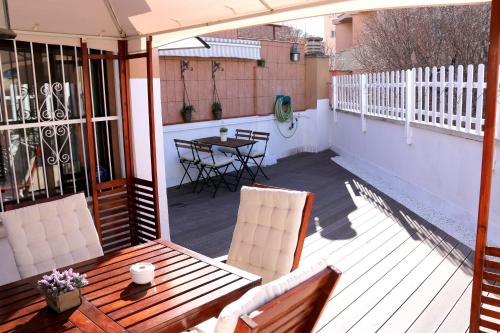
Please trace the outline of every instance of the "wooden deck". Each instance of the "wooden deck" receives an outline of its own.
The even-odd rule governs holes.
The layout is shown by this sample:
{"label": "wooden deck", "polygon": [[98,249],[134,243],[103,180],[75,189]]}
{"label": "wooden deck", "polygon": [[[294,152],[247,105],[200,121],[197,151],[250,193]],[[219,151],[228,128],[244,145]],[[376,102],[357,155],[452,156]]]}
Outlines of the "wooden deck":
{"label": "wooden deck", "polygon": [[[336,164],[329,159],[336,154],[331,151],[325,151],[317,154],[305,153],[280,160],[278,164],[265,169],[271,180],[258,179],[263,183],[317,193],[312,216],[320,217],[317,223],[311,220],[302,258],[303,262],[319,256],[330,256],[343,273],[338,286],[323,315],[317,328],[319,332],[467,332],[468,328],[472,273],[473,252],[467,247]],[[168,190],[169,209],[172,240],[180,245],[213,257],[226,254],[230,244],[239,202],[239,195],[222,189],[213,200],[209,193],[192,194],[188,185],[179,190],[172,188]]]}

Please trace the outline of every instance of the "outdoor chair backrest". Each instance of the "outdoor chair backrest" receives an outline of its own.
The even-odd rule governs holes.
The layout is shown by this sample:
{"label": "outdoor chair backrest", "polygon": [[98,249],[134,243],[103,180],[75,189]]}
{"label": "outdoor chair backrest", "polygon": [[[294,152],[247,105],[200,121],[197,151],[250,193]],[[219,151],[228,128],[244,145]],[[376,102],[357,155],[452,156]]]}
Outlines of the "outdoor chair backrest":
{"label": "outdoor chair backrest", "polygon": [[227,259],[228,264],[250,272],[263,277],[263,283],[267,283],[288,273],[298,267],[314,199],[314,193],[275,188],[255,183],[253,187],[242,186],[237,221]]}
{"label": "outdoor chair backrest", "polygon": [[250,140],[252,135],[252,131],[251,130],[237,129],[236,128],[235,136],[236,138],[241,139],[245,139]]}
{"label": "outdoor chair backrest", "polygon": [[103,255],[103,252],[97,232],[83,192],[62,198],[55,198],[58,200],[45,199],[43,203],[38,203],[1,213],[0,216],[7,232],[7,236],[13,252],[20,276],[24,278]]}
{"label": "outdoor chair backrest", "polygon": [[215,324],[215,333],[228,332],[244,333],[269,332],[313,332],[314,328],[340,277],[341,273],[336,269],[328,264],[327,260],[321,259],[304,265],[295,271],[269,283],[251,289],[238,299],[224,308],[219,315]]}
{"label": "outdoor chair backrest", "polygon": [[180,160],[182,155],[181,150],[187,150],[187,154],[190,155],[192,155],[193,160],[196,160],[195,152],[193,146],[193,142],[191,141],[178,139],[174,139],[175,144],[179,158]]}
{"label": "outdoor chair backrest", "polygon": [[266,132],[253,132],[252,135],[252,140],[258,141],[265,142],[264,149],[264,155],[267,150],[267,146],[269,141],[270,133]]}

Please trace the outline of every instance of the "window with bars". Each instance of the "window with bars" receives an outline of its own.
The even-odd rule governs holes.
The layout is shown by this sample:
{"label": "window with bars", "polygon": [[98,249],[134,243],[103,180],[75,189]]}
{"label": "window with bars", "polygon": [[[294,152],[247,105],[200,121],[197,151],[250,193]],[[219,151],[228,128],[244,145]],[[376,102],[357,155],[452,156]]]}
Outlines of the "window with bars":
{"label": "window with bars", "polygon": [[[83,191],[89,196],[91,192],[90,170],[86,134],[86,124],[83,94],[81,52],[78,47],[35,43],[10,40],[2,40],[0,44],[0,195],[2,211],[5,204]],[[121,114],[117,79],[118,73],[117,60],[96,59],[90,61],[92,116],[94,132],[97,178],[98,183],[123,177],[123,151],[121,135]],[[100,50],[91,50],[92,53],[104,53]]]}

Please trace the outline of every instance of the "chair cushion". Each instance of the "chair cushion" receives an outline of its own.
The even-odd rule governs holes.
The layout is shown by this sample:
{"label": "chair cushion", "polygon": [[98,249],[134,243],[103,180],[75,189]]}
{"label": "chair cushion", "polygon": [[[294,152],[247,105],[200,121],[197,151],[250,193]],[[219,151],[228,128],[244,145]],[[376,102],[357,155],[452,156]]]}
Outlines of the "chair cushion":
{"label": "chair cushion", "polygon": [[225,166],[235,161],[235,159],[231,157],[229,157],[222,155],[214,155],[214,156],[213,160],[211,156],[203,158],[200,163],[207,166],[216,167],[220,167]]}
{"label": "chair cushion", "polygon": [[0,237],[0,253],[2,254],[1,261],[0,282],[0,286],[6,284],[16,281],[21,279],[18,270],[11,247],[9,243],[7,238]]}
{"label": "chair cushion", "polygon": [[102,248],[84,195],[80,193],[59,200],[43,203],[5,212],[1,215],[20,275],[24,278],[58,268],[103,255]]}
{"label": "chair cushion", "polygon": [[221,152],[229,154],[236,154],[236,150],[234,148],[226,147],[220,147],[217,149]]}
{"label": "chair cushion", "polygon": [[244,156],[249,156],[254,158],[259,157],[264,155],[266,153],[262,150],[255,149],[249,150],[248,149],[241,151],[241,153]]}
{"label": "chair cushion", "polygon": [[197,160],[197,159],[193,157],[193,154],[182,154],[184,155],[180,155],[180,159],[183,161],[189,161],[193,162]]}
{"label": "chair cushion", "polygon": [[244,186],[241,190],[237,221],[229,251],[227,263],[262,277],[264,284],[290,272],[292,267],[307,194],[307,192],[251,187]]}
{"label": "chair cushion", "polygon": [[[253,288],[245,293],[242,297],[225,307],[221,312],[216,322],[214,332],[219,333],[234,332],[238,320],[240,316],[247,314],[251,317],[251,313],[272,300],[288,291],[325,269],[328,265],[327,260],[321,259],[309,265],[305,265],[300,267],[295,271],[264,285]],[[209,331],[198,331],[202,333]]]}

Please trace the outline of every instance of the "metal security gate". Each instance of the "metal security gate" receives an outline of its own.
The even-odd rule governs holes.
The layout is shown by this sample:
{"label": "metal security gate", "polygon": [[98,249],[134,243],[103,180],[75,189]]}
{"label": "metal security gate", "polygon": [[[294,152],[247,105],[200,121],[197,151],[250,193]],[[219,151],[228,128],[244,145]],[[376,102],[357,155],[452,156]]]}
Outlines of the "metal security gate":
{"label": "metal security gate", "polygon": [[[118,41],[119,50],[117,54],[88,48],[83,40],[80,47],[34,43],[11,40],[0,40],[0,205],[2,211],[24,205],[26,201],[36,201],[72,193],[84,192],[91,203],[95,225],[104,251],[107,252],[159,238],[161,234],[159,213],[152,81],[152,54],[151,39],[147,40],[147,52],[129,55],[127,41]],[[148,83],[148,108],[152,180],[135,178],[132,160],[132,141],[129,104],[128,68],[130,59],[146,58]]]}
{"label": "metal security gate", "polygon": [[[120,101],[118,60],[108,59],[89,60],[91,107],[95,153],[95,165],[90,165],[89,150],[86,134],[86,110],[84,106],[82,63],[81,49],[77,47],[54,45],[8,40],[2,40],[0,44],[0,187],[0,210],[4,210],[6,205],[84,191],[88,197],[92,195],[90,176],[90,168],[96,168],[97,183],[108,181],[124,177],[123,137],[121,123],[121,105]],[[100,50],[90,50],[91,54],[101,55],[108,54]]]}

